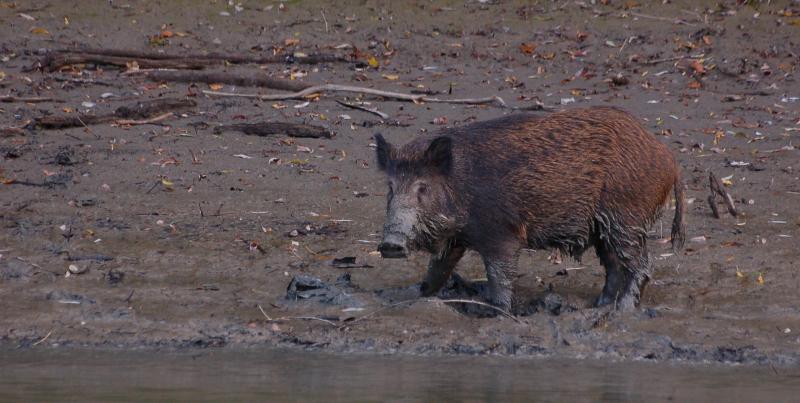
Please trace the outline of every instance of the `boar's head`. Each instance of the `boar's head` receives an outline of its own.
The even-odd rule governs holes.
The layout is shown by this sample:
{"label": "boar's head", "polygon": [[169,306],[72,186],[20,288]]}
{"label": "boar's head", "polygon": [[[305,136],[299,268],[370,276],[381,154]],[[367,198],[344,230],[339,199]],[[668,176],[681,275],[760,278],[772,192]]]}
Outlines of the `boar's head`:
{"label": "boar's head", "polygon": [[389,187],[387,195],[387,215],[383,231],[383,237],[378,249],[384,258],[405,258],[410,250],[425,249],[433,253],[439,253],[455,232],[454,210],[450,175],[453,165],[452,140],[444,136],[434,138],[430,143],[423,147],[408,146],[396,149],[384,139],[382,135],[376,133],[375,138],[377,149],[377,162],[380,169],[387,174]]}

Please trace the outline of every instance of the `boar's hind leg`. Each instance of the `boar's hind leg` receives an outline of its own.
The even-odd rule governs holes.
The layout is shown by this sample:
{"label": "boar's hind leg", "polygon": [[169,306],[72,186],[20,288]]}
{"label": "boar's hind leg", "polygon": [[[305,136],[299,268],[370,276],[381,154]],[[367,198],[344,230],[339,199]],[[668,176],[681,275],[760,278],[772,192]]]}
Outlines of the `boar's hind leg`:
{"label": "boar's hind leg", "polygon": [[596,252],[602,264],[605,268],[606,274],[605,285],[600,295],[593,304],[597,307],[599,307],[614,303],[618,298],[625,282],[625,275],[619,259],[617,255],[612,248],[607,245],[605,241],[598,241],[596,245]]}
{"label": "boar's hind leg", "polygon": [[610,245],[606,242],[599,241],[603,244],[598,247],[598,254],[607,272],[606,283],[602,292],[596,303],[597,306],[613,303],[617,309],[626,310],[632,309],[639,305],[642,292],[650,277],[650,264],[644,236],[635,236],[635,240],[621,237],[626,240],[615,245]]}
{"label": "boar's hind leg", "polygon": [[425,279],[421,285],[421,292],[423,296],[430,296],[437,293],[450,277],[458,262],[463,256],[465,249],[462,245],[454,244],[442,251],[442,254],[432,256],[428,266],[428,271]]}

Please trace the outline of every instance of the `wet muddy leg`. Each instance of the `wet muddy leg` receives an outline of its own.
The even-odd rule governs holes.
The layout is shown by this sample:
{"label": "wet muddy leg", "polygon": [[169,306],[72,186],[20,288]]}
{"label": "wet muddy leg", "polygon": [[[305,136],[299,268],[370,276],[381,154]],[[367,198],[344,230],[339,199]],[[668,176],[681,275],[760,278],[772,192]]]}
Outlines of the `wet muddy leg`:
{"label": "wet muddy leg", "polygon": [[511,311],[513,299],[513,286],[512,281],[516,276],[517,262],[520,248],[516,246],[512,247],[510,246],[503,249],[485,252],[481,253],[485,265],[488,282],[488,294],[486,298],[489,302],[498,307],[507,311]]}
{"label": "wet muddy leg", "polygon": [[620,260],[617,255],[605,241],[598,241],[595,247],[597,255],[605,269],[606,273],[605,284],[601,293],[594,302],[594,307],[599,307],[612,304],[617,300],[621,293],[623,286],[626,282],[626,278]]}
{"label": "wet muddy leg", "polygon": [[457,244],[453,244],[440,255],[433,256],[429,262],[428,269],[426,277],[420,285],[420,291],[423,296],[430,296],[436,294],[446,282],[453,272],[458,262],[464,254],[465,250],[463,246]]}
{"label": "wet muddy leg", "polygon": [[632,310],[638,306],[644,289],[650,278],[651,267],[646,245],[643,239],[636,245],[626,248],[625,253],[617,254],[625,257],[621,259],[625,281],[617,301],[617,309],[624,310]]}

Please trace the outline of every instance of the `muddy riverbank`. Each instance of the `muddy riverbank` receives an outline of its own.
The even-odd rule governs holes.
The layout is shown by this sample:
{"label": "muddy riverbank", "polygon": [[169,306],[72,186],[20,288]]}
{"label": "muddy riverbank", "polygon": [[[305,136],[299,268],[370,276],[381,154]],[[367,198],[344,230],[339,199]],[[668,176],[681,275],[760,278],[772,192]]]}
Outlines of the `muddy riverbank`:
{"label": "muddy riverbank", "polygon": [[[620,2],[407,2],[242,2],[241,6],[220,2],[79,2],[0,2],[0,96],[49,98],[52,102],[0,102],[0,340],[5,346],[31,348],[50,346],[159,347],[284,346],[326,351],[427,354],[488,354],[794,365],[800,364],[800,305],[797,300],[800,226],[800,85],[797,81],[800,28],[800,4],[778,1],[756,7],[727,2],[674,2],[649,6]],[[677,155],[687,188],[687,248],[675,254],[661,239],[668,234],[670,212],[652,228],[650,247],[656,273],[637,312],[623,315],[589,307],[603,283],[603,270],[590,250],[582,262],[548,259],[550,251],[523,252],[516,291],[523,297],[515,318],[475,316],[468,307],[431,298],[405,302],[403,289],[421,280],[428,258],[420,253],[405,261],[383,260],[374,252],[384,217],[386,184],[374,163],[373,134],[379,131],[393,143],[403,143],[422,133],[512,113],[540,113],[591,105],[615,105],[631,112]],[[184,54],[209,52],[300,57],[316,53],[342,54],[353,60],[320,63],[216,64],[203,71],[262,75],[311,84],[343,84],[450,99],[496,96],[526,112],[494,106],[404,102],[350,93],[327,93],[296,101],[210,97],[201,91],[274,94],[281,91],[227,84],[160,82],[120,71],[137,68],[83,63],[48,72],[35,69],[46,51],[76,46]],[[28,129],[44,116],[100,115],[137,102],[165,98],[190,99],[195,105],[149,124],[108,122],[63,129]],[[313,124],[335,132],[334,138],[258,137],[236,132],[214,133],[215,126],[259,121]],[[714,218],[707,202],[709,171],[721,178],[740,215]],[[458,265],[461,278],[478,281],[485,276],[478,257],[470,254]],[[367,101],[389,118],[342,106],[335,101]],[[298,275],[316,278],[322,285],[298,287],[287,298],[287,288]],[[469,290],[454,283],[441,298],[469,297]]]}

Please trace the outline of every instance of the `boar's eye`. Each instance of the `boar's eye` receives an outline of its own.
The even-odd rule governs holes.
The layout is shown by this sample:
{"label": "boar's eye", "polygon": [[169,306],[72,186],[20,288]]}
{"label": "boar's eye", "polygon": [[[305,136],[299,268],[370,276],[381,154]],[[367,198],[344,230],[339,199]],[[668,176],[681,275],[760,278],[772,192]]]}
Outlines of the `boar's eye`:
{"label": "boar's eye", "polygon": [[428,185],[425,183],[424,183],[421,182],[416,185],[417,194],[419,195],[423,195],[427,193],[429,189],[428,190]]}

